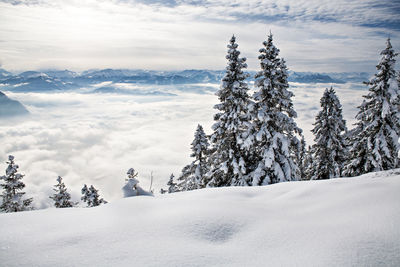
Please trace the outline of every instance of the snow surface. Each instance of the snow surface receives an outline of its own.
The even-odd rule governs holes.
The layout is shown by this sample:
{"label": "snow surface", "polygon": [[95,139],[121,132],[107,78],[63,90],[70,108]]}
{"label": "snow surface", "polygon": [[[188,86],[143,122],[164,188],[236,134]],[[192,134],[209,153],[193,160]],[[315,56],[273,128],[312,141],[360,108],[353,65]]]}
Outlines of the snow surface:
{"label": "snow surface", "polygon": [[0,257],[2,266],[400,266],[400,169],[391,171],[370,174],[353,178],[341,178],[321,181],[291,182],[259,187],[236,187],[207,189],[150,197],[143,196],[123,199],[94,208],[49,209],[8,214],[0,214]]}

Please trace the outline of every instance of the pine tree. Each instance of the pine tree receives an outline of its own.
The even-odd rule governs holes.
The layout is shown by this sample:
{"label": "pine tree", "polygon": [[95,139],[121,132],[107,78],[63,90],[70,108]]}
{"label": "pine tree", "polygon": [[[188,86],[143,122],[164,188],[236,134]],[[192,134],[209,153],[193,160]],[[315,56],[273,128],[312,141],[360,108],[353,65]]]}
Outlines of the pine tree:
{"label": "pine tree", "polygon": [[400,71],[398,71],[397,74],[397,90],[399,90],[400,92]]}
{"label": "pine tree", "polygon": [[304,175],[302,178],[302,180],[310,180],[313,175],[313,167],[314,165],[312,147],[310,146],[309,145],[306,151],[306,154],[303,165],[304,165],[304,171],[305,169]]}
{"label": "pine tree", "polygon": [[195,132],[194,139],[191,145],[192,154],[190,156],[194,158],[193,162],[183,168],[181,176],[177,179],[180,181],[179,185],[180,191],[192,190],[201,188],[205,187],[206,183],[206,175],[208,171],[207,158],[208,154],[209,146],[208,138],[204,132],[203,127],[199,124]]}
{"label": "pine tree", "polygon": [[298,157],[296,157],[296,163],[298,166],[299,170],[298,177],[302,180],[306,180],[307,174],[307,170],[308,166],[306,144],[304,137],[305,136],[301,136],[301,139],[299,145],[298,152],[299,150]]}
{"label": "pine tree", "polygon": [[171,173],[169,181],[167,182],[168,188],[168,190],[161,189],[160,193],[162,194],[167,193],[173,193],[178,192],[178,188],[176,183],[174,181],[175,176],[172,174]]}
{"label": "pine tree", "polygon": [[345,135],[347,130],[345,121],[342,116],[342,107],[336,94],[332,86],[330,89],[326,89],[320,101],[322,109],[318,114],[312,131],[315,136],[315,143],[312,148],[314,161],[312,175],[311,179],[329,179],[341,176],[346,158],[346,144]]}
{"label": "pine tree", "polygon": [[83,188],[81,190],[82,195],[81,199],[83,202],[87,202],[88,207],[92,206],[91,205],[91,202],[89,202],[90,200],[90,193],[88,188],[86,184],[84,184]]}
{"label": "pine tree", "polygon": [[395,72],[394,67],[396,54],[393,49],[389,39],[387,39],[386,48],[380,53],[382,57],[377,67],[377,72],[371,80],[364,83],[369,87],[369,91],[368,95],[364,96],[364,101],[359,107],[359,111],[356,117],[357,120],[355,134],[351,137],[350,159],[345,169],[345,174],[349,176],[355,176],[370,172],[392,169],[399,167],[399,161],[397,157],[400,147],[398,142],[400,131],[400,91],[398,86],[395,81]]}
{"label": "pine tree", "polygon": [[49,197],[49,198],[53,199],[55,203],[54,204],[56,208],[64,208],[73,207],[78,203],[74,203],[71,199],[71,196],[67,191],[66,187],[62,180],[62,176],[58,176],[57,180],[58,184],[54,185],[55,188],[53,189],[56,193]]}
{"label": "pine tree", "polygon": [[101,199],[97,189],[96,190],[92,184],[89,189],[85,183],[81,191],[82,195],[83,195],[81,199],[85,202],[87,202],[87,207],[95,207],[100,205],[101,204],[106,204],[109,202],[105,201],[102,197]]}
{"label": "pine tree", "polygon": [[210,157],[210,168],[207,186],[214,187],[237,185],[249,185],[247,157],[249,153],[243,144],[243,134],[249,126],[250,116],[248,109],[250,102],[248,91],[248,86],[245,80],[249,74],[243,73],[243,69],[247,68],[246,58],[239,58],[240,53],[237,49],[236,37],[233,35],[228,46],[228,53],[226,57],[228,64],[225,75],[223,78],[221,87],[217,93],[220,103],[213,107],[219,111],[214,117],[215,122],[212,128],[214,131],[210,138],[214,151]]}
{"label": "pine tree", "polygon": [[253,123],[247,135],[246,142],[251,145],[253,163],[251,176],[253,185],[264,185],[287,181],[297,180],[299,171],[295,160],[299,152],[299,141],[296,135],[301,135],[301,130],[294,121],[297,115],[293,108],[291,97],[295,96],[288,89],[288,71],[284,60],[279,58],[279,50],[274,46],[273,41],[272,34],[270,34],[267,41],[263,42],[264,47],[259,50],[260,53],[259,57],[261,69],[255,76],[255,92],[253,96],[255,104],[252,110],[252,115]]}
{"label": "pine tree", "polygon": [[7,162],[8,166],[6,170],[6,175],[0,177],[0,180],[4,180],[4,183],[0,185],[4,190],[2,197],[2,203],[0,209],[5,212],[16,212],[28,210],[32,209],[31,205],[33,198],[23,199],[24,192],[20,192],[26,185],[21,181],[24,176],[18,172],[19,166],[15,164],[14,160],[14,156],[9,155]]}

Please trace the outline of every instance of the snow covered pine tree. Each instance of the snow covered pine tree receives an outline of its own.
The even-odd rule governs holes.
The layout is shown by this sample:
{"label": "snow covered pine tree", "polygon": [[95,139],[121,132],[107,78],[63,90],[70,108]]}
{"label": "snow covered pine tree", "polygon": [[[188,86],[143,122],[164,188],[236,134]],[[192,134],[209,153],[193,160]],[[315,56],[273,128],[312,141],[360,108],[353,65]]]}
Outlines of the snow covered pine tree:
{"label": "snow covered pine tree", "polygon": [[303,167],[305,171],[304,176],[302,176],[302,180],[310,180],[312,176],[313,164],[314,166],[312,151],[312,147],[310,146],[308,146],[304,159]]}
{"label": "snow covered pine tree", "polygon": [[56,208],[64,208],[73,207],[78,203],[74,203],[71,199],[71,196],[67,191],[66,187],[62,180],[62,176],[58,176],[57,180],[58,184],[54,185],[55,188],[53,189],[56,193],[49,197],[50,198],[54,200],[54,204]]}
{"label": "snow covered pine tree", "polygon": [[213,145],[213,152],[210,156],[210,170],[208,174],[209,178],[207,186],[216,187],[236,185],[249,185],[247,156],[249,152],[242,146],[243,140],[242,141],[243,133],[246,132],[250,122],[250,116],[248,109],[250,102],[248,91],[248,86],[245,80],[249,75],[244,73],[243,69],[247,68],[246,58],[239,58],[240,53],[237,49],[236,37],[233,35],[228,46],[228,53],[226,57],[228,64],[225,75],[222,80],[221,88],[216,93],[221,103],[213,107],[221,111],[214,116],[215,123],[212,127],[214,132],[211,136],[211,141]]}
{"label": "snow covered pine tree", "polygon": [[131,168],[127,171],[128,179],[126,179],[126,183],[122,188],[124,195],[124,197],[130,197],[144,195],[153,196],[152,192],[150,192],[146,191],[139,186],[139,182],[137,178],[138,174],[133,168]]}
{"label": "snow covered pine tree", "polygon": [[356,117],[358,121],[353,135],[350,140],[351,146],[349,155],[350,157],[349,161],[345,168],[345,174],[348,176],[355,176],[370,172],[376,171],[387,170],[399,167],[399,160],[397,156],[400,148],[398,141],[400,132],[400,92],[399,87],[395,80],[395,57],[396,55],[388,38],[386,44],[386,48],[380,53],[382,57],[377,67],[377,72],[369,82],[365,82],[366,85],[370,86],[368,95],[364,96],[364,101],[359,107],[359,111]]}
{"label": "snow covered pine tree", "polygon": [[194,158],[193,162],[183,168],[182,173],[178,180],[181,181],[178,186],[180,191],[194,190],[195,189],[203,188],[207,185],[206,175],[208,171],[207,159],[209,148],[209,144],[207,136],[204,132],[203,127],[199,124],[195,132],[194,139],[191,145],[192,154],[190,156]]}
{"label": "snow covered pine tree", "polygon": [[315,143],[312,147],[313,157],[313,163],[311,179],[329,179],[341,176],[346,158],[346,144],[345,135],[347,130],[345,121],[342,116],[342,109],[338,98],[332,86],[330,89],[326,89],[320,101],[322,109],[316,117],[313,130],[311,130],[315,136]]}
{"label": "snow covered pine tree", "polygon": [[294,121],[297,115],[293,108],[293,104],[291,98],[294,94],[288,90],[289,86],[287,81],[288,75],[287,68],[284,60],[278,57],[279,51],[273,44],[272,34],[270,34],[267,41],[263,42],[264,47],[259,50],[260,54],[259,57],[261,69],[255,76],[255,92],[253,96],[255,103],[252,109],[252,125],[247,135],[245,143],[250,146],[250,150],[253,154],[253,163],[251,176],[252,178],[251,185],[261,185],[272,184],[280,182],[298,180],[298,176],[299,170],[295,159],[299,157],[300,142],[296,135],[301,135],[301,130]]}
{"label": "snow covered pine tree", "polygon": [[306,142],[305,141],[304,136],[302,136],[300,142],[300,144],[298,156],[296,159],[296,164],[297,164],[299,169],[299,173],[298,175],[301,180],[308,180],[307,175],[307,169],[308,171],[310,161],[309,161],[307,157],[308,157],[306,146]]}
{"label": "snow covered pine tree", "polygon": [[7,164],[8,164],[6,171],[6,175],[0,177],[0,180],[4,180],[4,183],[0,185],[4,190],[2,197],[2,203],[0,209],[5,212],[16,212],[28,210],[32,210],[31,205],[33,198],[23,199],[22,198],[25,192],[17,192],[22,190],[26,185],[20,180],[25,176],[18,173],[19,166],[15,164],[14,160],[14,156],[9,155]]}
{"label": "snow covered pine tree", "polygon": [[92,184],[89,189],[86,184],[85,184],[82,189],[81,192],[83,196],[82,196],[81,200],[84,200],[82,201],[87,202],[87,207],[95,207],[100,205],[101,204],[107,204],[107,200],[106,202],[102,197],[101,199],[97,189],[94,188]]}
{"label": "snow covered pine tree", "polygon": [[172,174],[171,173],[168,183],[167,181],[168,189],[168,190],[161,189],[160,193],[162,194],[167,193],[174,193],[179,191],[177,185],[174,181],[174,177],[176,177]]}

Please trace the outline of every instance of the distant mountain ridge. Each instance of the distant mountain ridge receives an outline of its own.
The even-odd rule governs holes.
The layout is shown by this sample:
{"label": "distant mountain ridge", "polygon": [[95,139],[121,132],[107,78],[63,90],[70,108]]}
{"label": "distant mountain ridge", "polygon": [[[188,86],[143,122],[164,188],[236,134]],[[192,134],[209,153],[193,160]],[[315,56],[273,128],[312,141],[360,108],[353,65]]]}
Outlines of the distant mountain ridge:
{"label": "distant mountain ridge", "polygon": [[321,73],[301,72],[295,72],[291,71],[293,72],[289,72],[289,76],[288,80],[289,82],[306,83],[346,83],[345,79],[342,79],[334,78],[327,74]]}
{"label": "distant mountain ridge", "polygon": [[5,70],[0,68],[0,79],[5,79],[12,76],[12,73],[9,72]]}
{"label": "distant mountain ridge", "polygon": [[49,76],[56,78],[74,78],[79,76],[79,74],[75,72],[68,70],[48,70],[43,72]]}
{"label": "distant mountain ridge", "polygon": [[44,73],[29,71],[16,76],[12,76],[4,80],[0,81],[0,85],[5,89],[12,91],[19,92],[43,91],[64,90],[74,88],[79,85],[75,85],[69,81],[64,81],[60,79],[52,77]]}
{"label": "distant mountain ridge", "polygon": [[21,115],[25,115],[29,114],[28,110],[18,101],[17,100],[13,100],[8,97],[3,93],[0,90],[0,118],[3,117],[9,117]]}
{"label": "distant mountain ridge", "polygon": [[[127,83],[153,85],[173,85],[196,84],[204,84],[208,83],[215,84],[219,84],[225,72],[224,70],[194,70],[172,71],[136,70],[130,69],[111,69],[89,70],[79,73],[67,70],[28,71],[15,75],[5,70],[0,69],[0,86],[6,90],[24,92],[39,91],[48,91],[76,89],[108,81],[115,83]],[[358,73],[354,72],[348,73],[329,73],[299,72],[289,71],[289,82],[300,83],[335,83],[358,82],[367,81],[370,76],[368,73]],[[249,81],[254,81],[255,71],[249,71],[250,76]]]}
{"label": "distant mountain ridge", "polygon": [[180,84],[203,83],[219,83],[223,76],[224,71],[198,70],[170,71],[126,70],[128,69],[105,69],[101,70],[85,71],[79,77],[80,80],[86,80],[109,81],[130,83],[153,84],[162,84],[166,85],[171,84]]}

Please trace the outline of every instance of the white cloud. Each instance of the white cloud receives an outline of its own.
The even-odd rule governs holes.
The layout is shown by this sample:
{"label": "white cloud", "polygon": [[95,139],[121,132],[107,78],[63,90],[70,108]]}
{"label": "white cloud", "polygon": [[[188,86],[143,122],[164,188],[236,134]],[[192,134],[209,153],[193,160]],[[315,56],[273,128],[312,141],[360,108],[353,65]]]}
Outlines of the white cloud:
{"label": "white cloud", "polygon": [[[9,153],[14,155],[22,173],[26,174],[25,180],[27,194],[34,197],[36,206],[41,208],[52,204],[48,197],[52,192],[52,187],[58,174],[62,176],[67,186],[72,192],[75,200],[80,199],[80,190],[84,183],[91,184],[98,188],[105,199],[111,201],[122,197],[122,189],[128,168],[133,167],[140,173],[140,184],[147,189],[149,185],[150,171],[154,172],[154,186],[157,192],[165,185],[172,171],[177,177],[185,165],[191,162],[190,147],[197,124],[202,124],[207,134],[211,133],[212,118],[215,112],[213,105],[219,100],[212,94],[192,94],[177,92],[177,97],[168,97],[90,94],[66,93],[14,93],[6,92],[9,96],[24,103],[33,114],[26,120],[2,120],[0,126],[0,173],[4,172],[6,166],[5,162]],[[296,121],[304,131],[308,144],[312,143],[313,136],[310,132],[314,118],[319,109],[319,100],[327,84],[295,84],[292,89],[296,96],[294,103],[299,117]],[[361,96],[365,91],[352,89],[353,84],[335,85],[342,104],[349,128],[354,120],[357,105],[361,104]],[[156,90],[171,90],[171,87],[160,87]]]}
{"label": "white cloud", "polygon": [[[34,93],[20,94],[9,93],[10,97],[15,98],[26,104],[32,115],[27,121],[2,121],[0,141],[4,145],[0,147],[1,162],[5,161],[8,154],[14,154],[22,172],[26,174],[27,192],[35,196],[37,205],[42,206],[51,202],[45,193],[49,193],[57,175],[63,176],[66,183],[75,193],[79,193],[83,183],[93,184],[100,189],[106,199],[112,200],[121,196],[120,189],[124,183],[126,172],[131,166],[139,170],[142,185],[146,188],[150,185],[148,179],[151,171],[154,171],[155,181],[158,190],[165,182],[171,172],[177,173],[189,160],[189,147],[197,123],[203,123],[207,128],[213,112],[212,107],[215,97],[208,95],[185,96],[174,98],[144,97],[109,95],[84,95],[72,93],[50,94],[38,94]],[[1,169],[5,168],[5,164],[1,164]],[[199,96],[203,102],[198,102]]]}
{"label": "white cloud", "polygon": [[[374,1],[279,1],[234,1],[216,0],[214,1],[196,1],[169,1],[167,5],[162,5],[163,1],[151,1],[151,5],[142,1],[13,1],[16,3],[29,3],[12,5],[6,2],[0,2],[0,50],[4,67],[11,69],[32,69],[53,67],[80,70],[90,68],[126,68],[171,69],[203,68],[220,69],[224,67],[225,46],[232,33],[236,34],[243,54],[249,58],[249,66],[254,69],[258,67],[257,52],[269,29],[275,34],[276,40],[291,69],[300,70],[326,71],[373,70],[377,57],[377,51],[382,49],[386,36],[390,33],[395,48],[400,47],[400,39],[399,30],[395,28],[400,22],[395,11],[397,7],[391,2],[378,4]],[[379,24],[378,27],[366,27],[361,24]]]}

